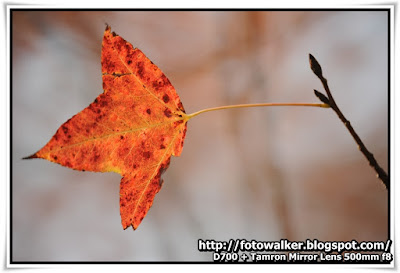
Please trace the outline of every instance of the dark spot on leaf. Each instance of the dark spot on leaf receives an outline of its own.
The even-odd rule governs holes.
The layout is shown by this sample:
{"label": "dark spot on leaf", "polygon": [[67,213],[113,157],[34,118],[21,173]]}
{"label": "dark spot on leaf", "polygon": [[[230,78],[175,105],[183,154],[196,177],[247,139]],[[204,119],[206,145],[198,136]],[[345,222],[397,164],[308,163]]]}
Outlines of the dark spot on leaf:
{"label": "dark spot on leaf", "polygon": [[170,98],[169,97],[166,93],[163,97],[163,100],[166,104],[168,102]]}
{"label": "dark spot on leaf", "polygon": [[56,160],[59,158],[57,156],[53,156],[53,159]]}
{"label": "dark spot on leaf", "polygon": [[101,107],[104,107],[108,105],[108,102],[106,100],[102,100],[100,103]]}
{"label": "dark spot on leaf", "polygon": [[127,63],[130,64],[133,62],[130,60],[129,59]]}
{"label": "dark spot on leaf", "polygon": [[129,85],[131,82],[130,78],[128,77],[123,77],[123,82],[124,80],[125,85]]}
{"label": "dark spot on leaf", "polygon": [[147,158],[148,160],[150,158],[151,154],[151,152],[149,151],[145,151],[147,152],[143,152],[143,157]]}
{"label": "dark spot on leaf", "polygon": [[143,62],[138,62],[137,65],[137,72],[140,77],[143,78],[143,72],[144,66]]}
{"label": "dark spot on leaf", "polygon": [[117,36],[117,34],[113,31],[112,33],[113,37]]}
{"label": "dark spot on leaf", "polygon": [[82,169],[82,172],[85,172],[85,169]]}
{"label": "dark spot on leaf", "polygon": [[98,115],[101,111],[100,109],[97,109],[97,110]]}
{"label": "dark spot on leaf", "polygon": [[123,40],[120,39],[115,41],[117,42],[114,44],[116,49],[118,50],[116,51],[121,51],[121,49],[124,44]]}
{"label": "dark spot on leaf", "polygon": [[160,149],[165,149],[166,148],[162,143],[160,146]]}
{"label": "dark spot on leaf", "polygon": [[166,162],[166,163],[161,165],[160,168],[160,174],[163,174],[165,171],[169,166],[170,162],[170,157]]}
{"label": "dark spot on leaf", "polygon": [[98,103],[97,97],[94,101],[94,103]]}
{"label": "dark spot on leaf", "polygon": [[182,102],[180,102],[178,103],[178,107],[182,112],[186,113],[185,112]]}
{"label": "dark spot on leaf", "polygon": [[68,138],[71,138],[71,135],[68,135]]}
{"label": "dark spot on leaf", "polygon": [[161,176],[161,172],[159,171],[156,176],[155,176],[153,180],[154,182],[159,181],[159,180]]}
{"label": "dark spot on leaf", "polygon": [[126,58],[128,61],[126,62],[130,61],[133,62],[131,61],[133,58],[133,54],[129,45],[127,43],[125,46],[127,53],[128,51]]}
{"label": "dark spot on leaf", "polygon": [[124,136],[121,135],[120,138],[121,140],[124,139]]}
{"label": "dark spot on leaf", "polygon": [[164,77],[159,78],[158,80],[153,82],[153,84],[152,84],[154,88],[158,89],[164,86],[165,84],[164,78],[165,80],[166,78],[164,74]]}
{"label": "dark spot on leaf", "polygon": [[184,122],[183,120],[179,120],[174,123],[177,125],[178,125]]}
{"label": "dark spot on leaf", "polygon": [[169,118],[170,117],[172,116],[172,113],[170,109],[166,108],[164,112],[164,115]]}
{"label": "dark spot on leaf", "polygon": [[187,129],[187,125],[185,125],[184,129],[181,143],[181,147],[183,147],[184,143],[183,139],[185,138],[186,133]]}
{"label": "dark spot on leaf", "polygon": [[133,168],[136,169],[137,167],[136,163],[135,165],[134,163]]}
{"label": "dark spot on leaf", "polygon": [[68,129],[64,124],[62,127],[63,132],[66,134],[68,133]]}
{"label": "dark spot on leaf", "polygon": [[146,111],[148,115],[149,114],[150,116],[151,112],[151,109],[147,109]]}

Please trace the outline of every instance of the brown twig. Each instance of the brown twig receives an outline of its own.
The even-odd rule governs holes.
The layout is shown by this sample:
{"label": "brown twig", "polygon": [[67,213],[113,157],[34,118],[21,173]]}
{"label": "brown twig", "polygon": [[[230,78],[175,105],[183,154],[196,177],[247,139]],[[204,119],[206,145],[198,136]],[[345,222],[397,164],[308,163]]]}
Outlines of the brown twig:
{"label": "brown twig", "polygon": [[369,165],[374,168],[377,173],[377,177],[381,180],[387,189],[391,188],[390,187],[389,179],[387,174],[379,165],[373,155],[366,147],[347,119],[345,117],[337,105],[332,95],[328,86],[327,80],[322,76],[322,70],[320,65],[313,55],[309,54],[310,67],[316,76],[320,79],[328,97],[324,95],[316,90],[314,90],[316,96],[323,102],[329,105],[336,113],[340,119],[344,124],[354,139],[357,144],[360,151],[362,152],[369,162]]}

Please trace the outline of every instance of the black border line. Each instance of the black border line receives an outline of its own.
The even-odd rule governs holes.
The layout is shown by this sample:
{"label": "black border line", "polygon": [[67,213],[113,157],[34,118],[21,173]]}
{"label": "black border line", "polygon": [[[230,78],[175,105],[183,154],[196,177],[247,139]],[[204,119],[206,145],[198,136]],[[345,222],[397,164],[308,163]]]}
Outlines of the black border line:
{"label": "black border line", "polygon": [[[13,91],[13,74],[12,70],[13,58],[13,12],[22,11],[40,12],[47,11],[72,11],[76,12],[85,11],[107,11],[111,12],[118,11],[196,11],[217,11],[224,12],[233,11],[237,12],[248,11],[306,11],[310,12],[317,11],[324,11],[328,12],[335,11],[387,11],[388,15],[388,108],[388,173],[391,186],[391,170],[390,166],[391,144],[390,140],[391,138],[390,132],[391,118],[391,107],[390,103],[391,99],[391,35],[391,15],[390,8],[331,8],[274,8],[270,9],[248,8],[249,9],[235,8],[226,9],[224,8],[212,9],[198,8],[200,9],[186,8],[179,9],[173,8],[158,9],[150,8],[131,9],[117,8],[110,9],[108,8],[100,8],[96,9],[88,8],[18,8],[16,5],[9,9],[10,19],[9,17],[10,57],[10,113],[10,212],[10,220],[9,224],[10,238],[10,251],[9,256],[11,265],[31,265],[48,264],[50,265],[63,264],[67,265],[72,264],[215,264],[211,261],[28,261],[13,261],[13,239],[12,234],[13,210],[12,206],[13,202],[12,175],[13,165],[12,167],[13,145],[12,147],[13,133],[12,127],[13,123],[12,113]],[[346,262],[340,261],[318,262],[307,262],[302,261],[290,262],[276,261],[278,262],[235,262],[238,264],[313,264],[320,265],[339,264],[343,265],[364,264],[384,265],[392,263],[388,261],[384,262],[364,261],[352,261]],[[391,208],[390,203],[392,186],[388,192],[388,239],[391,239]]]}
{"label": "black border line", "polygon": [[20,8],[14,7],[10,8],[10,12],[13,11],[30,11],[32,12],[37,11],[41,12],[46,11],[73,11],[77,12],[82,11],[82,12],[89,11],[104,11],[108,12],[123,11],[157,11],[162,12],[175,11],[179,12],[188,11],[199,12],[203,11],[208,12],[218,11],[223,12],[228,12],[232,11],[236,12],[255,11],[265,12],[270,11],[300,11],[317,12],[324,11],[328,12],[343,11],[383,11],[388,10],[390,14],[390,8],[342,8],[344,9],[338,8],[279,8],[271,8],[267,9],[253,8],[201,8],[197,9],[189,8],[139,8],[135,9],[129,8],[69,8],[39,8],[35,9],[31,8]]}
{"label": "black border line", "polygon": [[13,29],[12,25],[13,19],[13,14],[10,8],[9,14],[10,18],[9,19],[9,35],[10,39],[9,44],[9,49],[10,57],[9,55],[10,83],[10,139],[10,186],[9,184],[10,192],[10,202],[9,207],[10,205],[9,218],[10,219],[9,226],[9,233],[10,251],[9,255],[10,263],[11,265],[13,262],[12,255],[13,251],[12,247],[13,247],[12,225],[13,221],[13,190],[12,186],[13,164],[12,165],[13,159],[13,127],[12,129],[13,123],[12,112],[13,100],[13,71],[12,66],[13,62]]}
{"label": "black border line", "polygon": [[391,205],[390,207],[391,201],[391,191],[393,190],[392,186],[390,162],[391,150],[391,141],[390,143],[391,136],[390,138],[391,130],[390,126],[391,124],[391,103],[390,105],[391,97],[391,23],[390,25],[391,19],[391,14],[390,10],[387,11],[388,15],[388,57],[387,55],[388,61],[388,84],[387,88],[388,92],[388,167],[387,165],[389,181],[388,200],[388,239],[392,238],[391,237]]}

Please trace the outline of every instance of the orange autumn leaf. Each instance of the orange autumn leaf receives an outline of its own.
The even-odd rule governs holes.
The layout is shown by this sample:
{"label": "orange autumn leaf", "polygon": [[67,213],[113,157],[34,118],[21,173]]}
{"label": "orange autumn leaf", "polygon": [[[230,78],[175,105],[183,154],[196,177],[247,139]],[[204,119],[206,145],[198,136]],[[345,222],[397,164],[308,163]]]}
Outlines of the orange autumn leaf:
{"label": "orange autumn leaf", "polygon": [[40,150],[28,158],[42,158],[76,170],[82,170],[98,172],[115,172],[122,175],[120,186],[120,210],[122,225],[124,229],[130,226],[137,228],[153,203],[153,199],[160,189],[163,181],[160,176],[169,166],[171,155],[177,156],[181,154],[187,126],[187,116],[178,95],[168,79],[159,68],[155,65],[140,51],[115,33],[107,25],[102,44],[102,53],[101,57],[103,85],[104,92],[95,99],[93,103],[63,124],[47,144]]}

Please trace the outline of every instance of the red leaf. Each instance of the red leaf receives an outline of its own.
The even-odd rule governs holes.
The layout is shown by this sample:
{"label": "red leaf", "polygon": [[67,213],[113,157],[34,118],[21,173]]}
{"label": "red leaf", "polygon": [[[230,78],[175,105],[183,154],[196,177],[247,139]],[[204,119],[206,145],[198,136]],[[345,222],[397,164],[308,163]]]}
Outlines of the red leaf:
{"label": "red leaf", "polygon": [[107,27],[104,34],[101,57],[104,93],[100,95],[86,108],[63,124],[47,144],[40,150],[29,158],[42,158],[76,170],[82,170],[98,172],[115,172],[122,175],[120,186],[120,209],[122,224],[124,230],[131,225],[136,229],[153,203],[153,199],[160,189],[162,184],[161,174],[167,169],[172,155],[179,156],[182,150],[186,131],[188,118],[178,95],[168,79],[159,68],[155,65],[138,49],[113,32]]}

